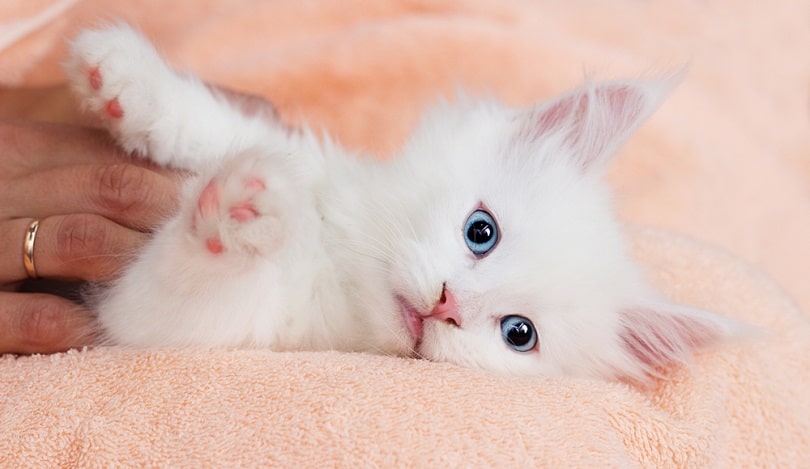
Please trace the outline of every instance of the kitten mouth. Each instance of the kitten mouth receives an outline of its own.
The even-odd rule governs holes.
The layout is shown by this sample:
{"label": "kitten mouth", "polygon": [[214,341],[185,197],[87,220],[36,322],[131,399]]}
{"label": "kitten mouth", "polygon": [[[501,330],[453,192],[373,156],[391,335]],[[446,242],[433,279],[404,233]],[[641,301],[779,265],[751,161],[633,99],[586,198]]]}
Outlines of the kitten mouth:
{"label": "kitten mouth", "polygon": [[396,295],[396,300],[399,306],[403,321],[409,333],[413,343],[413,350],[417,349],[422,339],[423,325],[423,318],[415,308],[403,297],[399,295]]}

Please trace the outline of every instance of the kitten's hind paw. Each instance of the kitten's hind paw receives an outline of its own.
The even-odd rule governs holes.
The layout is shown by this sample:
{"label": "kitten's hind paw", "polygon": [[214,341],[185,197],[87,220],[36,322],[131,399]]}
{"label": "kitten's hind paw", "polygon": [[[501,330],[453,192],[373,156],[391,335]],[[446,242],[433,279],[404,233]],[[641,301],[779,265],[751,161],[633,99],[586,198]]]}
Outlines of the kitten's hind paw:
{"label": "kitten's hind paw", "polygon": [[269,254],[279,246],[283,237],[283,221],[281,200],[268,189],[269,162],[267,157],[257,156],[242,156],[233,161],[209,181],[200,193],[192,219],[192,232],[210,254],[217,255],[227,252],[237,252],[251,254]]}

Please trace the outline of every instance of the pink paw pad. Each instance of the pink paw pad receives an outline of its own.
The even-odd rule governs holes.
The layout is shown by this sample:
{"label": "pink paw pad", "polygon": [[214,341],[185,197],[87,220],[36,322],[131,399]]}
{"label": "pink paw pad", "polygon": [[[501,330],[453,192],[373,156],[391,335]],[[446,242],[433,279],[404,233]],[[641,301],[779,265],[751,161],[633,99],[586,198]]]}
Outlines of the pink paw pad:
{"label": "pink paw pad", "polygon": [[205,240],[206,247],[210,253],[215,254],[219,254],[224,251],[224,247],[220,239],[212,237]]}
{"label": "pink paw pad", "polygon": [[121,118],[123,115],[123,111],[117,98],[113,98],[113,99],[107,102],[105,108],[106,111],[109,116],[115,118]]}
{"label": "pink paw pad", "polygon": [[258,216],[258,212],[247,202],[243,203],[243,204],[232,207],[229,211],[229,213],[232,219],[242,222],[245,222],[255,218]]}
{"label": "pink paw pad", "polygon": [[219,196],[217,187],[214,181],[212,179],[203,190],[199,198],[197,206],[200,213],[205,215],[216,212],[219,207],[219,202],[218,200]]}
{"label": "pink paw pad", "polygon": [[[251,198],[230,208],[229,213],[231,218],[237,221],[244,222],[251,220],[257,217],[260,214],[252,204]],[[259,192],[266,190],[266,185],[262,179],[253,177],[254,178],[249,178],[244,181],[244,187],[252,191]]]}
{"label": "pink paw pad", "polygon": [[90,70],[88,74],[88,77],[91,88],[95,90],[99,90],[102,86],[102,77],[100,72],[97,67]]}
{"label": "pink paw pad", "polygon": [[266,189],[266,185],[262,179],[256,178],[249,178],[245,183],[246,187],[253,190],[262,191]]}

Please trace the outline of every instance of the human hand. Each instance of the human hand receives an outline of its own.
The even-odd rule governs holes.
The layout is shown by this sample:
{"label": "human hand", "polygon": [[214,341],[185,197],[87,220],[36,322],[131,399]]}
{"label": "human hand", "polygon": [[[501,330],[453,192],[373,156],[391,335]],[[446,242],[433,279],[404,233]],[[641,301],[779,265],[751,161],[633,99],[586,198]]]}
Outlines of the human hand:
{"label": "human hand", "polygon": [[[50,353],[90,344],[94,322],[89,311],[68,299],[49,293],[21,292],[20,287],[26,278],[40,278],[61,281],[103,281],[114,277],[148,239],[150,231],[171,215],[177,205],[178,177],[167,171],[152,167],[120,154],[104,131],[70,125],[0,120],[0,353]],[[26,234],[36,219],[38,223],[34,239],[26,242]],[[33,247],[33,255],[27,268],[24,261],[25,247]]]}
{"label": "human hand", "polygon": [[[61,288],[58,282],[109,280],[121,271],[158,225],[172,214],[177,204],[179,175],[150,165],[143,161],[123,155],[104,131],[92,127],[100,124],[79,111],[67,87],[61,85],[48,88],[22,89],[0,89],[0,353],[51,353],[91,344],[95,321],[87,309],[57,293]],[[246,113],[274,120],[279,119],[272,104],[261,97],[214,86],[216,90]],[[26,235],[35,219],[38,223],[33,241],[26,242]],[[33,246],[33,255],[28,269],[25,265],[24,249]]]}

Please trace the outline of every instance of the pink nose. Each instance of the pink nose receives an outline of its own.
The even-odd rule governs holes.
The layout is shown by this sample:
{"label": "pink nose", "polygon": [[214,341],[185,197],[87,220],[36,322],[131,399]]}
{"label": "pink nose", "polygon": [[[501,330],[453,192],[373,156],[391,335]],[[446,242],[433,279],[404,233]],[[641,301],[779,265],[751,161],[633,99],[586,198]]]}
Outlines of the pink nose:
{"label": "pink nose", "polygon": [[428,317],[433,318],[454,324],[456,326],[461,326],[461,321],[456,301],[454,295],[445,287],[442,292],[441,296],[434,306]]}

